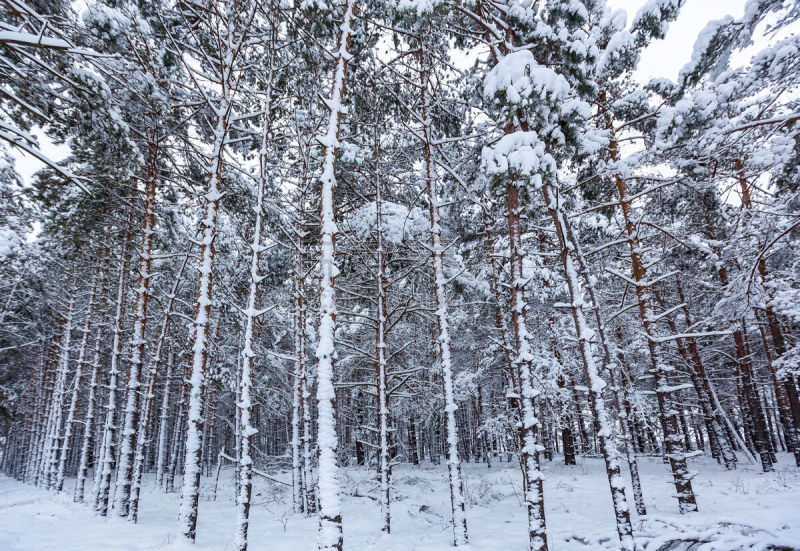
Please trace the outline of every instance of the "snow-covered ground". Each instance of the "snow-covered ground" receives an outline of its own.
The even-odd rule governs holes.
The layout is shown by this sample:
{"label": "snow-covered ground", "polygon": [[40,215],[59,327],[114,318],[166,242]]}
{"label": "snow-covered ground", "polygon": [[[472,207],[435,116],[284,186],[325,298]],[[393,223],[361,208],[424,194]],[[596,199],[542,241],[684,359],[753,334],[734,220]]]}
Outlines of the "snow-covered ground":
{"label": "snow-covered ground", "polygon": [[[648,550],[658,549],[662,542],[680,531],[692,536],[724,538],[713,550],[765,549],[766,543],[800,549],[800,473],[788,455],[781,455],[775,472],[764,474],[756,466],[744,465],[729,473],[709,459],[694,459],[691,466],[699,472],[694,481],[700,513],[681,517],[678,513],[667,467],[657,458],[641,458],[640,467],[649,517],[635,520],[636,535],[661,536],[661,540],[640,540]],[[133,551],[175,548],[179,496],[154,488],[152,478],[144,481],[138,525],[123,520],[98,518],[85,506],[72,503],[71,480],[61,496],[6,478],[0,478],[0,551]],[[448,525],[449,507],[446,465],[415,467],[405,465],[394,467],[391,535],[380,534],[379,504],[374,498],[378,486],[372,471],[361,468],[342,469],[345,548],[349,551],[426,551],[449,549],[452,533]],[[581,458],[577,467],[567,467],[557,460],[544,463],[547,524],[552,551],[613,549],[617,537],[602,460]],[[472,550],[501,551],[526,551],[526,525],[518,467],[508,463],[493,463],[491,470],[483,464],[464,464],[470,538]],[[316,519],[292,514],[288,488],[256,478],[251,516],[250,550],[306,551],[316,549]],[[214,479],[203,478],[196,550],[222,551],[231,547],[235,519],[231,472],[223,473],[216,501],[209,501]],[[288,480],[288,472],[276,475]]]}

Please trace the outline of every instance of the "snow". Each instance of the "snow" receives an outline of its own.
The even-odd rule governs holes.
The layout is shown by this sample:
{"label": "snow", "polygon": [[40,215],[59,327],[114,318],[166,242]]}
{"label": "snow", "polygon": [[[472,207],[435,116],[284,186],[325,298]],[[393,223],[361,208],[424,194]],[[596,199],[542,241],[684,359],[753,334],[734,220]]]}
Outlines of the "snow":
{"label": "snow", "polygon": [[[796,70],[797,59],[800,54],[800,37],[792,36],[758,52],[753,58],[752,63],[751,73],[757,73],[753,78],[758,79],[758,73],[764,72],[771,78],[780,78],[785,71],[792,71]],[[756,79],[756,86],[762,83]]]}
{"label": "snow", "polygon": [[82,18],[87,27],[95,27],[107,35],[112,38],[127,31],[131,25],[130,19],[116,9],[100,3],[94,3],[87,7],[82,14]]}
{"label": "snow", "polygon": [[734,22],[732,16],[727,16],[717,20],[709,21],[699,34],[696,40],[690,61],[684,67],[680,72],[681,79],[698,69],[697,68],[703,57],[708,51],[711,42],[721,29],[730,25]]}
{"label": "snow", "polygon": [[[800,524],[797,513],[797,496],[800,489],[800,476],[788,454],[780,454],[776,472],[763,474],[757,466],[744,465],[730,473],[707,457],[692,461],[700,473],[694,480],[701,513],[679,516],[665,467],[660,458],[640,457],[643,491],[650,516],[634,523],[635,535],[647,534],[654,539],[644,549],[657,550],[656,542],[675,537],[678,533],[695,534],[724,533],[727,543],[717,549],[759,549],[755,547],[735,547],[731,541],[769,542],[800,547]],[[71,502],[72,479],[67,480],[65,493],[55,495],[8,478],[0,478],[0,549],[7,551],[132,551],[184,549],[177,541],[174,519],[179,494],[165,494],[155,486],[152,475],[144,476],[138,525],[123,520],[96,518],[88,507]],[[426,464],[421,467],[394,466],[393,534],[380,534],[379,502],[352,494],[377,496],[373,470],[365,468],[341,469],[343,515],[348,548],[363,551],[441,551],[451,547],[449,496],[445,467]],[[579,458],[577,467],[565,467],[557,455],[553,462],[543,462],[545,502],[551,548],[560,551],[614,550],[616,537],[603,460]],[[492,470],[481,464],[463,463],[472,549],[484,551],[513,551],[527,549],[525,506],[519,502],[521,477],[517,465],[493,461]],[[254,481],[250,547],[254,551],[277,549],[284,551],[306,551],[315,547],[317,518],[292,514],[291,488],[271,484],[259,478]],[[219,551],[230,547],[235,522],[233,468],[223,470],[216,501],[209,501],[214,478],[202,478],[200,507],[203,520],[198,526],[197,543],[187,549]],[[287,480],[290,473],[270,473]],[[627,485],[627,471],[621,475]]]}
{"label": "snow", "polygon": [[554,102],[566,96],[570,89],[569,85],[565,78],[550,68],[539,65],[536,61],[532,52],[528,50],[522,50],[508,54],[500,59],[496,65],[488,72],[484,80],[484,97],[492,98],[501,93],[505,94],[506,100],[512,104],[524,106],[530,102],[548,98]]}
{"label": "snow", "polygon": [[434,9],[436,7],[441,4],[441,0],[399,0],[397,6],[400,11],[406,10],[416,12],[417,15],[423,15],[427,13],[431,13]]}
{"label": "snow", "polygon": [[612,36],[602,54],[598,63],[597,70],[599,74],[605,73],[610,66],[624,55],[625,51],[634,48],[635,44],[634,36],[626,30],[622,30],[617,32]]}
{"label": "snow", "polygon": [[[394,245],[399,245],[411,238],[417,238],[429,231],[429,222],[425,213],[419,208],[408,209],[405,205],[383,200],[381,212],[383,235],[385,241]],[[360,239],[368,238],[373,232],[375,228],[376,210],[376,203],[371,201],[358,208],[348,217],[349,226]]]}
{"label": "snow", "polygon": [[638,10],[636,15],[633,20],[633,25],[635,26],[639,24],[642,19],[649,17],[658,17],[662,9],[662,6],[671,4],[675,5],[679,3],[674,0],[647,0],[647,3]]}
{"label": "snow", "polygon": [[483,161],[486,172],[490,175],[502,175],[510,171],[516,175],[533,176],[533,184],[538,187],[541,183],[542,174],[554,173],[556,164],[552,156],[545,151],[545,145],[539,138],[536,132],[531,131],[527,132],[519,131],[504,136],[493,145],[484,147],[482,154]]}
{"label": "snow", "polygon": [[21,250],[24,242],[17,232],[10,228],[6,227],[0,227],[0,260],[2,260],[6,257]]}
{"label": "snow", "polygon": [[37,46],[39,45],[50,48],[62,49],[66,49],[70,48],[70,44],[63,40],[55,38],[47,37],[25,32],[11,31],[0,31],[0,43],[11,43],[16,44]]}

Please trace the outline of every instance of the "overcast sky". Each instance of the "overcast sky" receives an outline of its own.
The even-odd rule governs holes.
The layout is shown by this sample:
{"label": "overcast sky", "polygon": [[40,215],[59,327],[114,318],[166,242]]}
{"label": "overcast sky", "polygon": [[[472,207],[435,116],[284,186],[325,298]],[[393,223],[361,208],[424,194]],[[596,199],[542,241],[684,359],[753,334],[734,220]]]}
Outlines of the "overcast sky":
{"label": "overcast sky", "polygon": [[[718,19],[726,15],[731,15],[737,18],[743,15],[745,0],[687,0],[677,20],[670,26],[666,39],[652,44],[643,54],[639,68],[636,73],[638,80],[645,82],[654,77],[664,77],[674,80],[685,63],[690,59],[696,37],[709,20]],[[17,160],[16,168],[26,182],[30,181],[32,175],[43,166],[39,161],[12,149],[12,153]],[[608,5],[613,9],[625,9],[628,14],[628,24],[647,0],[608,0]],[[61,159],[68,154],[68,148],[64,146],[55,146],[42,134],[37,132],[43,153],[53,159]]]}
{"label": "overcast sky", "polygon": [[[647,81],[654,77],[665,77],[673,80],[677,78],[679,71],[691,57],[695,40],[698,34],[710,20],[720,19],[726,15],[731,15],[735,18],[743,17],[746,0],[687,0],[680,12],[678,19],[670,25],[667,37],[662,41],[656,41],[644,52],[636,74],[639,81]],[[613,9],[624,9],[628,14],[628,24],[647,0],[607,0],[607,4]]]}

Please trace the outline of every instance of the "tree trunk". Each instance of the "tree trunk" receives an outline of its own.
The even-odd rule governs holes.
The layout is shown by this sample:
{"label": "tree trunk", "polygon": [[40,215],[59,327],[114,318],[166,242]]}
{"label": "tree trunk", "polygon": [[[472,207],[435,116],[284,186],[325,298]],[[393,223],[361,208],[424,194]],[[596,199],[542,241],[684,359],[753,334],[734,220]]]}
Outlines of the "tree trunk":
{"label": "tree trunk", "polygon": [[540,469],[539,454],[544,448],[540,443],[539,429],[540,423],[536,416],[534,400],[540,391],[534,389],[532,366],[534,358],[527,329],[527,302],[525,296],[525,282],[523,272],[525,253],[521,239],[519,191],[516,182],[508,181],[506,188],[507,213],[510,249],[512,303],[511,305],[513,334],[516,354],[513,360],[514,369],[520,382],[521,426],[522,431],[521,462],[523,467],[525,500],[527,511],[529,537],[528,546],[531,551],[546,551],[548,547],[544,506],[543,485],[543,477]]}
{"label": "tree trunk", "polygon": [[429,206],[431,249],[436,309],[438,351],[443,380],[447,439],[447,455],[454,547],[465,546],[468,542],[468,538],[461,464],[458,451],[458,433],[455,414],[457,407],[454,393],[449,321],[443,261],[444,249],[441,239],[439,184],[433,159],[433,140],[431,128],[428,82],[429,73],[422,40],[419,37],[420,81],[419,88],[420,92],[421,118],[423,122],[423,173],[426,184]]}
{"label": "tree trunk", "polygon": [[[689,368],[689,375],[696,392],[706,426],[713,457],[718,460],[722,459],[727,470],[735,470],[737,462],[736,458],[719,421],[719,417],[712,407],[711,401],[710,382],[706,374],[705,369],[696,341],[693,337],[687,337],[685,341],[681,338],[676,338],[676,345],[681,356]],[[677,326],[671,315],[666,315],[666,320],[671,332],[675,335],[679,334]],[[666,308],[658,293],[654,291],[654,296],[664,309]],[[678,286],[681,303],[685,303],[679,281]],[[691,327],[692,323],[686,310],[684,314],[687,319],[687,327]]]}
{"label": "tree trunk", "polygon": [[205,376],[209,360],[209,325],[211,312],[213,271],[215,249],[214,240],[216,235],[219,204],[222,194],[219,187],[223,177],[223,153],[230,115],[230,103],[224,95],[218,110],[208,188],[205,198],[204,215],[202,222],[202,237],[200,243],[200,264],[195,316],[193,327],[191,368],[189,382],[183,482],[179,518],[179,530],[183,537],[191,541],[195,541],[199,496],[203,424],[202,414]]}
{"label": "tree trunk", "polygon": [[174,350],[170,346],[167,359],[167,368],[164,380],[164,387],[160,411],[158,441],[156,455],[156,483],[159,487],[164,485],[165,466],[167,454],[168,426],[169,422],[170,389],[174,362]]}
{"label": "tree trunk", "polygon": [[318,545],[319,551],[342,551],[343,545],[342,523],[336,451],[338,442],[335,421],[335,395],[333,381],[334,372],[336,315],[335,278],[338,272],[335,262],[335,240],[336,232],[334,195],[336,184],[335,169],[347,67],[350,56],[348,50],[353,32],[353,22],[356,5],[356,0],[347,0],[345,7],[336,57],[331,97],[328,101],[329,111],[325,134],[321,140],[324,146],[320,199],[320,230],[321,234],[320,273],[319,341],[316,353],[318,361],[317,380],[319,479],[319,524]]}
{"label": "tree trunk", "polygon": [[[186,265],[188,264],[189,254],[187,254],[176,277],[165,307],[155,353],[152,358],[146,383],[146,388],[138,422],[132,479],[132,485],[128,520],[132,522],[137,522],[141,482],[144,468],[144,447],[149,442],[147,435],[153,415],[156,383],[162,359],[162,354],[168,335],[168,328],[174,302],[178,292]],[[165,383],[165,394],[168,398],[169,377],[172,366],[172,354],[170,350]],[[159,447],[162,435],[159,430]],[[163,463],[161,469],[163,475]]]}
{"label": "tree trunk", "polygon": [[[612,439],[613,435],[603,399],[603,391],[606,385],[596,366],[592,350],[591,340],[594,334],[586,322],[583,305],[584,298],[575,264],[574,255],[579,268],[585,264],[579,245],[572,232],[569,222],[550,185],[545,183],[541,189],[544,202],[553,220],[561,249],[561,259],[571,302],[572,314],[588,388],[589,402],[593,414],[598,445],[603,456],[615,514],[618,535],[621,549],[628,551],[635,551],[630,514],[618,459],[618,453]],[[612,372],[609,348],[606,343],[602,321],[599,315],[599,305],[592,289],[590,296],[592,304],[597,314],[598,330],[603,348],[603,356],[608,371]]]}
{"label": "tree trunk", "polygon": [[188,392],[188,382],[190,374],[190,366],[183,367],[183,372],[179,380],[179,398],[173,424],[169,471],[168,471],[165,492],[171,492],[175,490],[175,481],[178,470],[179,459],[184,430],[185,421],[184,423],[187,396]]}
{"label": "tree trunk", "polygon": [[74,285],[69,293],[67,311],[64,321],[63,336],[60,345],[60,355],[52,399],[51,414],[48,435],[45,447],[45,477],[49,489],[58,490],[57,479],[58,472],[60,443],[62,438],[61,429],[63,417],[63,400],[66,393],[66,384],[69,368],[69,359],[75,302],[75,297],[77,290]]}
{"label": "tree trunk", "polygon": [[132,483],[137,424],[140,413],[139,389],[141,385],[142,367],[144,361],[146,341],[145,337],[152,263],[152,248],[155,222],[156,190],[158,175],[159,148],[157,130],[151,133],[148,149],[147,176],[145,182],[145,194],[140,246],[137,284],[135,290],[135,316],[131,341],[131,353],[129,368],[119,464],[114,499],[114,515],[121,518],[128,516]]}
{"label": "tree trunk", "polygon": [[[652,322],[655,318],[651,300],[651,291],[647,279],[647,274],[638,237],[638,230],[632,219],[632,211],[631,200],[628,196],[626,182],[621,176],[615,175],[615,181],[619,195],[619,203],[623,217],[631,261],[633,278],[636,282],[636,290],[642,326],[647,339],[651,368],[656,387],[656,393],[667,458],[672,471],[680,512],[684,513],[697,511],[697,505],[691,482],[691,477],[686,464],[686,456],[682,447],[678,433],[677,411],[674,406],[673,394],[668,382],[669,367],[664,363],[664,353]],[[616,142],[612,140],[611,151],[618,152]],[[612,159],[617,160],[619,155],[613,154]]]}
{"label": "tree trunk", "polygon": [[259,159],[260,163],[260,172],[256,189],[256,202],[253,208],[255,215],[253,233],[251,245],[250,284],[247,305],[244,311],[245,319],[245,330],[241,354],[242,358],[239,377],[239,401],[236,405],[240,428],[239,443],[239,483],[236,501],[237,521],[233,547],[235,551],[246,551],[248,544],[249,515],[252,490],[253,460],[251,454],[251,437],[258,432],[252,425],[252,376],[254,353],[254,325],[261,312],[257,311],[258,285],[263,278],[259,273],[260,254],[265,248],[262,244],[262,233],[265,190],[269,176],[267,162],[268,144],[271,118],[272,70],[270,57],[270,66],[266,96],[265,115]]}
{"label": "tree trunk", "polygon": [[292,280],[293,288],[293,337],[294,359],[292,417],[292,462],[293,484],[293,505],[295,512],[309,513],[308,495],[310,480],[305,474],[311,467],[306,465],[307,458],[304,452],[305,436],[305,429],[309,427],[304,421],[308,404],[308,397],[303,395],[307,388],[306,327],[307,314],[306,305],[305,265],[306,208],[308,185],[308,148],[303,148],[301,152],[302,158],[302,180],[298,190],[297,228],[294,235],[295,245]]}
{"label": "tree trunk", "polygon": [[[100,316],[95,328],[92,368],[88,391],[86,415],[84,421],[84,429],[75,489],[73,498],[74,502],[83,502],[85,494],[85,483],[88,472],[90,450],[93,444],[94,420],[96,413],[96,400],[99,374],[102,357],[102,346],[107,322],[106,309],[106,304],[108,292],[108,281],[107,274],[109,258],[109,253],[106,248],[103,255],[105,260],[102,269],[102,274],[99,280],[99,293],[100,297],[97,310]],[[94,464],[98,464],[95,456]]]}
{"label": "tree trunk", "polygon": [[[116,309],[113,325],[113,336],[106,408],[106,416],[100,453],[101,469],[96,473],[93,500],[97,513],[102,516],[106,516],[108,512],[111,480],[116,461],[116,428],[117,390],[121,349],[122,323],[124,316],[126,297],[126,284],[128,253],[130,238],[127,228],[119,261],[120,265],[117,288]],[[126,224],[128,229],[131,224]],[[127,221],[130,222],[130,214]]]}
{"label": "tree trunk", "polygon": [[[765,310],[769,332],[771,336],[776,360],[784,355],[787,349],[781,325],[773,306],[769,283],[770,277],[763,257],[759,257],[757,264],[757,269],[767,297]],[[800,399],[795,381],[788,369],[782,369],[776,374],[779,381],[781,381],[789,403],[789,411],[787,417],[791,417],[794,431],[790,432],[789,439],[793,448],[796,464],[800,468]],[[748,183],[744,175],[743,163],[737,159],[735,166],[737,177],[741,190],[742,207],[746,212],[746,218],[750,217],[749,211],[752,210],[752,202]]]}
{"label": "tree trunk", "polygon": [[64,428],[63,440],[60,455],[56,479],[56,491],[62,491],[64,482],[67,459],[70,448],[70,443],[77,407],[84,367],[86,363],[86,355],[92,324],[92,317],[94,313],[95,299],[103,273],[102,268],[98,266],[90,293],[82,335],[72,388],[70,405]]}
{"label": "tree trunk", "polygon": [[[375,252],[376,256],[376,309],[377,313],[376,336],[376,359],[375,364],[377,395],[377,406],[379,422],[379,468],[381,516],[381,532],[391,533],[390,496],[390,469],[388,421],[389,413],[388,404],[386,342],[387,330],[387,317],[385,265],[382,211],[383,207],[382,196],[382,182],[376,169],[376,226],[377,244]],[[376,162],[379,155],[376,151]]]}

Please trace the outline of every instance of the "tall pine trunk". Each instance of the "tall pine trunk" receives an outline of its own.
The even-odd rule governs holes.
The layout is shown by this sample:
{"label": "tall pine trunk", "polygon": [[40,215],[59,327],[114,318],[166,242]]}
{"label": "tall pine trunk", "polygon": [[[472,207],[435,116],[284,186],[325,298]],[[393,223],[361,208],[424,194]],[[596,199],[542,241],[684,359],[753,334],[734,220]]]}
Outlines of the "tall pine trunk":
{"label": "tall pine trunk", "polygon": [[85,486],[89,465],[89,455],[94,443],[93,436],[95,429],[94,421],[96,414],[97,390],[99,382],[100,370],[102,359],[102,347],[107,323],[106,306],[108,291],[108,280],[107,276],[109,257],[109,252],[107,247],[104,252],[105,259],[100,280],[99,293],[100,297],[98,306],[99,318],[95,326],[93,357],[88,391],[86,411],[83,426],[84,430],[77,473],[77,479],[73,498],[75,502],[83,502],[85,497]]}
{"label": "tall pine trunk", "polygon": [[[128,521],[137,522],[142,477],[143,475],[145,458],[144,453],[145,445],[149,442],[148,433],[151,429],[151,421],[154,411],[155,390],[164,349],[168,336],[168,329],[173,307],[186,265],[188,264],[189,254],[187,254],[177,275],[165,306],[157,343],[148,371],[142,403],[136,431],[136,443],[132,476]],[[165,394],[168,399],[168,389],[172,358],[170,351],[170,356],[165,377]],[[161,439],[162,434],[159,430],[159,445],[162,444]]]}
{"label": "tall pine trunk", "polygon": [[252,438],[258,431],[252,425],[252,375],[254,352],[254,325],[260,312],[256,310],[259,283],[263,278],[259,273],[260,254],[265,248],[262,244],[262,233],[265,189],[268,181],[268,146],[271,116],[272,68],[270,64],[266,95],[265,118],[259,155],[260,171],[256,189],[256,202],[253,209],[255,215],[252,240],[250,245],[251,251],[248,300],[244,311],[245,319],[245,331],[242,346],[238,397],[239,401],[236,405],[236,413],[239,419],[240,430],[238,447],[239,475],[238,491],[236,499],[237,518],[233,546],[234,551],[246,551],[248,544],[249,515],[252,490],[253,461],[251,453]]}
{"label": "tall pine trunk", "polygon": [[320,551],[342,551],[343,541],[340,493],[336,452],[338,443],[334,411],[335,393],[333,383],[334,369],[336,317],[335,278],[338,273],[334,258],[336,232],[334,195],[336,184],[335,168],[341,122],[347,66],[351,55],[348,50],[353,32],[353,22],[356,6],[355,0],[349,0],[345,4],[340,36],[336,55],[331,96],[327,103],[330,109],[328,115],[325,134],[320,140],[324,147],[320,199],[320,297],[317,357],[318,361],[317,378],[319,485],[319,522],[318,547]]}
{"label": "tall pine trunk", "polygon": [[73,286],[67,298],[68,305],[64,320],[62,339],[60,345],[60,354],[52,398],[52,402],[48,434],[45,446],[44,476],[49,489],[57,489],[57,478],[59,459],[60,443],[63,436],[61,432],[61,426],[63,419],[63,400],[66,393],[66,384],[69,368],[69,358],[71,342],[71,334],[73,327],[73,320],[77,289]]}
{"label": "tall pine trunk", "polygon": [[375,252],[376,258],[376,309],[377,313],[375,370],[376,372],[377,406],[379,422],[379,464],[380,492],[379,499],[381,507],[381,531],[390,533],[391,529],[390,500],[390,468],[388,422],[389,413],[388,404],[386,341],[387,327],[387,315],[384,237],[382,211],[383,207],[382,194],[382,184],[380,174],[376,174],[376,226],[377,244]]}
{"label": "tall pine trunk", "polygon": [[152,250],[155,220],[156,192],[158,173],[159,148],[157,130],[151,134],[148,149],[147,173],[145,183],[144,213],[142,223],[137,282],[135,290],[135,311],[127,385],[126,401],[121,439],[121,447],[114,499],[114,515],[118,517],[128,517],[133,474],[135,447],[138,419],[141,414],[139,396],[146,343],[145,334],[146,330],[152,260]]}
{"label": "tall pine trunk", "polygon": [[[584,311],[584,297],[578,273],[585,264],[580,247],[557,196],[550,185],[546,183],[541,188],[543,200],[553,220],[561,249],[561,259],[570,299],[574,325],[588,389],[589,403],[594,417],[595,429],[599,447],[604,460],[615,516],[620,548],[627,551],[634,551],[636,547],[633,538],[629,507],[626,499],[624,483],[622,479],[617,450],[613,442],[613,433],[604,402],[603,391],[607,385],[597,368],[592,351],[592,341],[595,333],[588,325]],[[591,306],[596,310],[597,333],[600,337],[604,362],[608,371],[612,371],[609,347],[605,338],[604,324],[599,314],[599,306],[591,284],[590,293]]]}
{"label": "tall pine trunk", "polygon": [[130,237],[128,229],[130,220],[129,215],[123,240],[119,263],[119,273],[117,286],[116,307],[113,325],[113,336],[107,393],[106,414],[99,463],[96,468],[95,483],[93,494],[93,503],[98,514],[105,517],[108,512],[111,480],[116,461],[116,427],[117,390],[121,349],[122,324],[124,316],[126,299],[126,287],[128,263],[128,252]]}
{"label": "tall pine trunk", "polygon": [[311,435],[310,394],[308,390],[308,370],[306,354],[307,335],[306,330],[307,315],[305,259],[306,207],[308,184],[308,151],[304,150],[301,154],[303,158],[303,171],[302,180],[298,193],[297,229],[295,231],[295,249],[292,279],[293,283],[293,338],[294,360],[292,416],[292,462],[293,484],[293,504],[295,512],[304,512],[309,515],[315,507],[312,502],[311,453]]}
{"label": "tall pine trunk", "polygon": [[522,441],[521,449],[525,498],[529,531],[528,546],[531,551],[546,551],[548,547],[544,506],[543,481],[540,465],[539,452],[545,449],[539,442],[540,421],[536,417],[534,400],[539,393],[533,386],[533,364],[534,358],[527,326],[527,301],[525,295],[525,281],[523,270],[525,255],[521,239],[519,189],[516,182],[510,180],[506,186],[507,214],[510,250],[511,303],[512,321],[515,349],[513,363],[520,385],[521,416],[520,420]]}
{"label": "tall pine trunk", "polygon": [[183,482],[179,513],[179,530],[183,537],[191,541],[195,541],[198,510],[201,470],[201,460],[203,425],[202,411],[206,372],[209,360],[209,326],[211,313],[214,258],[214,240],[216,235],[219,204],[222,194],[220,190],[223,174],[223,151],[228,128],[231,105],[227,96],[223,96],[218,107],[208,187],[204,199],[204,216],[201,222],[200,261],[195,314],[192,333],[192,355],[188,388],[188,399]]}
{"label": "tall pine trunk", "polygon": [[160,487],[164,486],[164,479],[167,454],[167,445],[169,429],[169,421],[170,391],[172,383],[172,372],[174,364],[174,351],[171,346],[167,358],[167,367],[164,379],[164,386],[160,410],[158,438],[156,454],[156,485]]}
{"label": "tall pine trunk", "polygon": [[[619,196],[619,203],[623,217],[632,268],[633,279],[636,283],[636,292],[642,327],[647,339],[651,370],[654,378],[656,395],[667,458],[671,468],[680,512],[684,513],[697,511],[697,505],[686,461],[686,457],[678,432],[678,414],[674,402],[673,391],[669,385],[668,374],[672,369],[665,364],[665,353],[654,327],[655,314],[653,310],[651,292],[647,279],[647,270],[642,256],[637,227],[632,218],[632,207],[625,180],[619,175],[615,175],[615,181]],[[615,143],[610,146],[612,151],[618,151]],[[616,159],[617,155],[612,155],[612,159]]]}
{"label": "tall pine trunk", "polygon": [[[789,410],[785,416],[791,419],[794,430],[787,433],[787,442],[792,448],[794,454],[796,465],[800,467],[800,397],[797,386],[796,381],[789,369],[780,369],[775,376],[782,384],[787,397]],[[756,265],[757,270],[766,294],[765,312],[768,330],[772,340],[775,358],[780,359],[787,351],[782,327],[774,308],[770,283],[770,276],[763,256],[759,256]],[[752,203],[749,184],[745,178],[743,162],[736,160],[735,167],[741,191],[742,206],[745,211],[745,217],[749,221],[751,217]],[[762,450],[764,436],[759,436],[759,450],[765,471],[770,470],[763,462],[766,454]],[[758,420],[757,432],[760,434],[766,428],[762,425],[763,417]],[[752,391],[746,383],[745,392],[752,398]],[[748,371],[745,376],[749,379],[752,375]],[[759,406],[756,411],[761,411]]]}
{"label": "tall pine trunk", "polygon": [[64,434],[57,474],[56,485],[56,491],[62,491],[65,477],[67,458],[70,448],[70,444],[78,403],[86,357],[95,306],[95,300],[100,282],[104,276],[102,267],[98,266],[89,297],[79,350],[79,355],[77,360],[69,409],[64,428]]}
{"label": "tall pine trunk", "polygon": [[438,174],[434,162],[434,148],[433,144],[429,82],[429,56],[426,55],[423,40],[419,37],[420,81],[419,88],[420,96],[423,148],[423,175],[425,182],[429,207],[430,233],[437,329],[437,342],[444,389],[446,444],[454,546],[467,546],[468,538],[464,491],[458,445],[459,439],[455,413],[458,408],[455,400],[448,306],[445,286],[446,282],[443,259],[445,250],[442,242],[440,212],[440,194]]}

